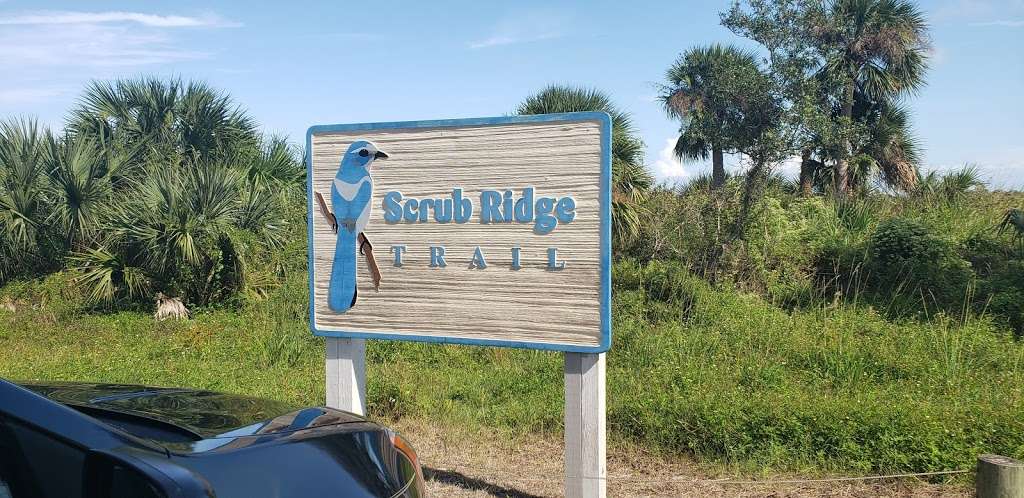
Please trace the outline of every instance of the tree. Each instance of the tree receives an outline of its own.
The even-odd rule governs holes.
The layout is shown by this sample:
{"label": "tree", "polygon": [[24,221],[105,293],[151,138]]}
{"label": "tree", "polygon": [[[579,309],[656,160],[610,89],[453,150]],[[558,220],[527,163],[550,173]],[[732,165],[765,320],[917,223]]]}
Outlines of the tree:
{"label": "tree", "polygon": [[864,142],[855,148],[854,161],[862,167],[856,169],[861,173],[848,176],[847,184],[850,189],[861,188],[868,180],[869,176],[877,175],[888,186],[904,190],[910,190],[916,185],[919,167],[921,163],[920,144],[910,128],[909,112],[903,107],[886,101],[876,102],[861,101],[854,114],[859,122],[865,123],[867,129]]}
{"label": "tree", "polygon": [[[861,130],[854,135],[859,139],[852,143],[852,154],[847,173],[846,184],[850,193],[866,192],[871,181],[875,180],[892,189],[913,192],[919,181],[919,169],[921,162],[920,146],[910,126],[908,111],[902,106],[885,101],[877,103],[859,99],[854,108],[854,121]],[[802,161],[801,186],[809,192],[812,186],[823,192],[830,190],[835,184],[836,169],[828,166],[823,162],[804,156]],[[827,157],[835,157],[840,153],[835,149],[820,148],[818,154]],[[807,185],[803,184],[806,175]]]}
{"label": "tree", "polygon": [[59,233],[63,248],[67,250],[82,250],[96,237],[97,223],[102,211],[110,200],[111,182],[103,168],[99,146],[88,136],[80,134],[76,136],[66,136],[59,139],[49,137],[46,157],[43,161],[48,181],[47,197],[52,211],[48,219]]}
{"label": "tree", "polygon": [[910,160],[892,161],[893,156],[870,155],[870,161],[864,162],[864,154],[892,153],[894,144],[904,143],[909,160],[914,141],[904,112],[902,132],[888,134],[890,141],[874,132],[873,127],[879,122],[877,109],[898,108],[900,99],[920,88],[927,65],[927,27],[921,12],[908,0],[749,0],[736,4],[722,15],[723,24],[734,32],[758,42],[767,49],[773,78],[783,80],[793,119],[800,123],[803,138],[801,187],[809,193],[813,172],[824,173],[824,163],[830,162],[835,166],[828,175],[833,181],[832,187],[838,196],[844,197],[850,190],[850,163],[855,160],[863,173],[865,164],[877,166],[883,181],[895,187],[905,187],[905,180],[915,177],[893,169],[884,170],[880,167],[902,167],[912,164]]}
{"label": "tree", "polygon": [[784,92],[777,82],[760,67],[754,54],[731,47],[714,45],[691,49],[680,57],[667,73],[668,84],[661,96],[669,114],[682,120],[681,135],[676,147],[677,154],[690,158],[706,158],[709,150],[714,159],[713,186],[719,189],[724,183],[725,173],[720,161],[723,150],[739,154],[747,167],[739,213],[733,222],[730,232],[720,244],[716,244],[704,268],[714,278],[718,271],[721,258],[732,244],[745,238],[748,219],[765,183],[769,180],[772,167],[793,154],[793,133],[786,119]]}
{"label": "tree", "polygon": [[516,113],[521,115],[593,111],[607,112],[612,118],[612,214],[615,240],[617,244],[630,240],[638,234],[640,226],[639,205],[645,198],[653,183],[653,179],[643,163],[644,155],[644,144],[634,128],[629,114],[618,109],[606,94],[596,89],[561,85],[551,85],[526,98],[518,107]]}
{"label": "tree", "polygon": [[726,178],[723,161],[723,152],[737,152],[737,140],[745,133],[750,121],[759,118],[746,112],[743,92],[760,83],[755,80],[763,76],[753,53],[730,46],[714,45],[692,48],[682,55],[666,72],[667,81],[660,98],[668,115],[681,121],[680,135],[673,151],[680,160],[691,161],[712,159],[712,188],[721,188]]}
{"label": "tree", "polygon": [[142,181],[131,197],[117,204],[103,221],[104,239],[90,249],[75,253],[72,258],[72,266],[80,271],[94,301],[110,302],[120,298],[142,299],[152,290],[158,290],[170,296],[183,296],[190,303],[205,304],[230,296],[244,287],[247,255],[254,246],[263,245],[278,247],[281,242],[280,233],[285,224],[274,192],[247,181],[243,167],[227,164],[209,163],[196,168],[158,170]]}
{"label": "tree", "polygon": [[[837,84],[836,100],[841,125],[851,126],[854,121],[854,108],[859,92],[872,102],[880,103],[897,99],[920,88],[927,65],[927,26],[921,11],[909,0],[835,0],[821,12],[811,30],[824,62],[821,71]],[[836,160],[835,192],[843,197],[849,190],[848,175],[849,160],[854,152],[851,138],[847,137],[842,153]]]}
{"label": "tree", "polygon": [[820,4],[820,0],[747,0],[735,2],[732,8],[720,14],[722,24],[736,34],[754,40],[766,49],[768,74],[780,91],[785,102],[786,115],[783,119],[789,128],[793,142],[801,156],[799,184],[802,195],[809,196],[822,169],[820,158],[827,151],[834,150],[836,132],[829,102],[821,79],[814,74],[821,65],[819,53],[808,29]]}

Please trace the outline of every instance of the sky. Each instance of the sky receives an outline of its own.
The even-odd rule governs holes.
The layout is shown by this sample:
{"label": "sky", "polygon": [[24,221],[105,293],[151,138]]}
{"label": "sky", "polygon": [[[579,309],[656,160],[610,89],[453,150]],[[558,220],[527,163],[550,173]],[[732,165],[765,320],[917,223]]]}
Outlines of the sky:
{"label": "sky", "polygon": [[[593,86],[609,93],[618,106],[630,113],[647,146],[647,165],[659,180],[674,184],[707,170],[708,163],[679,163],[670,154],[679,126],[667,118],[655,98],[666,69],[688,47],[716,42],[749,44],[719,25],[719,15],[732,1],[586,2],[382,1],[366,2],[310,1],[270,2],[181,0],[172,2],[0,0],[0,117],[29,116],[58,129],[88,81],[144,75],[203,80],[230,93],[271,134],[283,134],[299,144],[310,125],[510,115],[525,96],[553,83]],[[998,188],[1024,188],[1024,0],[934,0],[919,3],[931,24],[932,54],[927,87],[907,102],[914,111],[914,128],[925,149],[925,169],[950,170],[972,163]],[[794,175],[796,166],[791,160],[780,169]]]}

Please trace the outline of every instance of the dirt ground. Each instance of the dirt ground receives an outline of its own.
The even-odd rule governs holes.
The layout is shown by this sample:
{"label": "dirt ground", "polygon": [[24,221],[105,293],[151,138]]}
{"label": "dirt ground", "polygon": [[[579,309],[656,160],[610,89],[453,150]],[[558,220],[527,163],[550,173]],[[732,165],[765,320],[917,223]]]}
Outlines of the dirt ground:
{"label": "dirt ground", "polygon": [[[529,442],[504,434],[487,432],[471,433],[464,430],[445,428],[419,421],[402,420],[389,423],[414,443],[423,465],[429,496],[449,498],[543,498],[563,496],[563,449],[561,440],[540,438]],[[799,480],[799,476],[792,475],[760,477],[711,475],[686,459],[668,460],[648,453],[639,448],[616,445],[608,449],[608,497],[696,497],[719,496],[754,497],[964,497],[973,495],[967,484],[931,484],[912,478],[881,481],[859,481],[784,483],[753,483],[748,481]],[[722,480],[746,481],[742,483],[723,483]]]}

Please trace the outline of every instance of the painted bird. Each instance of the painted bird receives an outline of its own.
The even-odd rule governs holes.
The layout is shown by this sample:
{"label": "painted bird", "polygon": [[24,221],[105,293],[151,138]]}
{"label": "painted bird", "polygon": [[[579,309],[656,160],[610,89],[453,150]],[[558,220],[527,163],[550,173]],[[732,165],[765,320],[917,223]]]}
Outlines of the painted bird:
{"label": "painted bird", "polygon": [[378,159],[387,159],[388,155],[377,148],[371,141],[357,140],[351,144],[342,158],[332,186],[332,207],[338,226],[336,248],[329,288],[328,298],[330,310],[343,314],[355,304],[357,294],[356,283],[356,274],[357,238],[367,224],[372,208],[372,198],[373,184],[370,172],[371,165]]}

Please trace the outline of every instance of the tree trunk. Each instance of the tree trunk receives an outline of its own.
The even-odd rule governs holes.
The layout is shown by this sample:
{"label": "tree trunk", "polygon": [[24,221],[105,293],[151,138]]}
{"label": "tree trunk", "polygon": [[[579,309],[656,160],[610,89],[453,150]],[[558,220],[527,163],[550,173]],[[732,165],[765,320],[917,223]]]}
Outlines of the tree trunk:
{"label": "tree trunk", "polygon": [[747,173],[745,182],[743,195],[741,201],[740,211],[733,226],[733,232],[727,245],[732,243],[739,239],[745,238],[745,231],[752,206],[759,198],[761,191],[764,182],[762,176],[765,170],[764,164],[760,163],[755,163]]}
{"label": "tree trunk", "polygon": [[812,190],[811,151],[808,149],[804,149],[801,154],[800,175],[799,179],[801,195],[806,198],[812,196]]}
{"label": "tree trunk", "polygon": [[[842,155],[837,161],[834,179],[834,188],[836,196],[841,199],[846,197],[849,188],[848,173],[849,158],[852,153],[852,144],[849,138],[849,130],[847,129],[844,134]],[[847,126],[852,125],[852,112],[854,101],[854,81],[852,76],[850,76],[845,86],[843,107],[841,116],[844,120]]]}
{"label": "tree trunk", "polygon": [[725,185],[725,176],[723,154],[722,148],[714,144],[712,147],[712,159],[713,163],[712,176],[712,189],[718,189]]}

